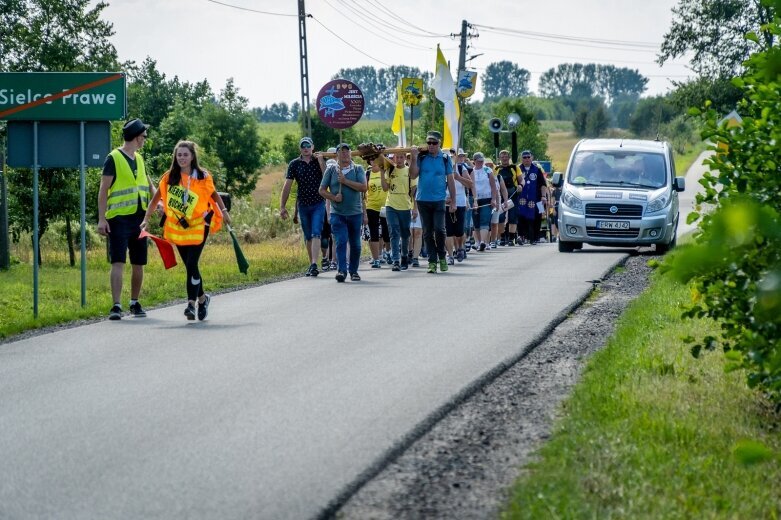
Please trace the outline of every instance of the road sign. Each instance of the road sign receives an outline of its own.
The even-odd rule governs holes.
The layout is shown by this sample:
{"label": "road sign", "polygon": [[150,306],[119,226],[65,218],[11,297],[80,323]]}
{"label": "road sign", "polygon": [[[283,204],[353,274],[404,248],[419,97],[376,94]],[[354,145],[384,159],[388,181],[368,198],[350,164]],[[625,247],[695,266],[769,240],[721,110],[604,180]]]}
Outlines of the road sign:
{"label": "road sign", "polygon": [[0,120],[24,120],[28,121],[65,120],[85,121],[90,120],[121,120],[126,118],[126,79],[124,73],[101,72],[97,73],[81,73],[0,73]]}
{"label": "road sign", "polygon": [[333,129],[343,129],[353,127],[360,119],[364,110],[364,96],[359,87],[349,80],[338,79],[329,82],[322,87],[317,97],[318,115],[323,123]]}
{"label": "road sign", "polygon": [[[68,168],[76,168],[81,165],[80,150],[80,122],[60,122],[48,121],[39,123],[38,130],[38,166],[45,168],[55,167]],[[16,168],[34,168],[33,133],[33,123],[25,121],[10,121],[8,125],[8,166]],[[85,167],[102,167],[107,154],[111,151],[111,127],[108,121],[90,121],[85,124]]]}

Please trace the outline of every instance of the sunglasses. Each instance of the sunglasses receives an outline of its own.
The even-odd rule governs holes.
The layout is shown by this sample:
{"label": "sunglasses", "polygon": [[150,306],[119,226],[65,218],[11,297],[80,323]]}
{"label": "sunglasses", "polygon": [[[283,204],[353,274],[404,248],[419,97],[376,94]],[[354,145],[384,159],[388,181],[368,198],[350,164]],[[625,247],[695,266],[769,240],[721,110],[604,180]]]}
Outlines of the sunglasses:
{"label": "sunglasses", "polygon": [[523,155],[522,157],[523,159],[530,158],[532,157],[529,155]]}
{"label": "sunglasses", "polygon": [[440,143],[437,141],[427,141],[426,145],[437,145]]}
{"label": "sunglasses", "polygon": [[312,145],[307,143],[303,143],[305,144],[301,144],[300,147],[301,148],[307,149],[312,148]]}

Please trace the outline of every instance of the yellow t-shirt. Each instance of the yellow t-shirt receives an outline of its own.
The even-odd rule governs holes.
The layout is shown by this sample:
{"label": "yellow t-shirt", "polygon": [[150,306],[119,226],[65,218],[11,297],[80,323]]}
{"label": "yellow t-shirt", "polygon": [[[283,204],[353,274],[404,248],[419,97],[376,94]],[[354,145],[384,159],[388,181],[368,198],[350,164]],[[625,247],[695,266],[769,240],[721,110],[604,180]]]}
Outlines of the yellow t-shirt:
{"label": "yellow t-shirt", "polygon": [[[410,197],[410,187],[409,168],[405,166],[401,168],[396,168],[388,175],[389,189],[386,202],[387,206],[400,211],[412,209],[412,201]],[[412,187],[417,186],[417,178],[412,180]]]}
{"label": "yellow t-shirt", "polygon": [[379,212],[385,203],[386,195],[382,188],[381,177],[381,172],[370,171],[369,175],[367,195],[366,204],[366,208]]}

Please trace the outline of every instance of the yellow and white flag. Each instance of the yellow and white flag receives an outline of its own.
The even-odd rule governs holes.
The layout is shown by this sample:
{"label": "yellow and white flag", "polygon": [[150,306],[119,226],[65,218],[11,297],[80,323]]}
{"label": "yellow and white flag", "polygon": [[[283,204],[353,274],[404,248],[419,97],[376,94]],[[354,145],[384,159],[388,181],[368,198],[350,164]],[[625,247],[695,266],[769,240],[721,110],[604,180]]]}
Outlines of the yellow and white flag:
{"label": "yellow and white flag", "polygon": [[394,134],[398,137],[398,144],[401,148],[406,146],[406,137],[404,113],[404,105],[402,99],[402,94],[401,83],[398,84],[397,91],[397,103],[391,129]]}
{"label": "yellow and white flag", "polygon": [[444,103],[444,125],[442,149],[458,149],[460,111],[455,86],[447,63],[438,44],[437,49],[437,58],[434,79],[433,77],[432,87],[435,91],[435,97]]}

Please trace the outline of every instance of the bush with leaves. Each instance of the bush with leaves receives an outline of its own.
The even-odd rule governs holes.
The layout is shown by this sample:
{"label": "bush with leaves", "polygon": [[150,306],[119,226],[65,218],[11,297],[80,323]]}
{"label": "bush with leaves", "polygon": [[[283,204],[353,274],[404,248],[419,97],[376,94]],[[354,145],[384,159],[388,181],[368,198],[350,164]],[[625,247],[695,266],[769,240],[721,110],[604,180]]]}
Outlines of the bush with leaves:
{"label": "bush with leaves", "polygon": [[[729,369],[746,368],[749,386],[763,390],[781,407],[781,198],[777,197],[781,189],[781,149],[778,145],[781,140],[781,49],[777,43],[767,51],[754,54],[746,63],[747,73],[733,81],[745,94],[737,109],[743,118],[742,126],[728,127],[726,122],[719,125],[719,114],[707,103],[704,111],[690,109],[693,116],[702,113],[706,124],[702,137],[711,140],[715,154],[706,161],[711,170],[701,181],[706,191],[697,196],[698,207],[715,206],[715,212],[690,215],[690,222],[701,218],[700,231],[693,246],[681,249],[664,266],[682,281],[691,281],[694,299],[684,316],[713,318],[721,324],[721,337],[687,338],[692,344],[692,354],[698,356],[703,349],[713,350],[719,347],[726,353]],[[763,28],[776,36],[781,35],[780,19],[776,18],[774,23]],[[751,32],[746,38],[757,38]]]}

